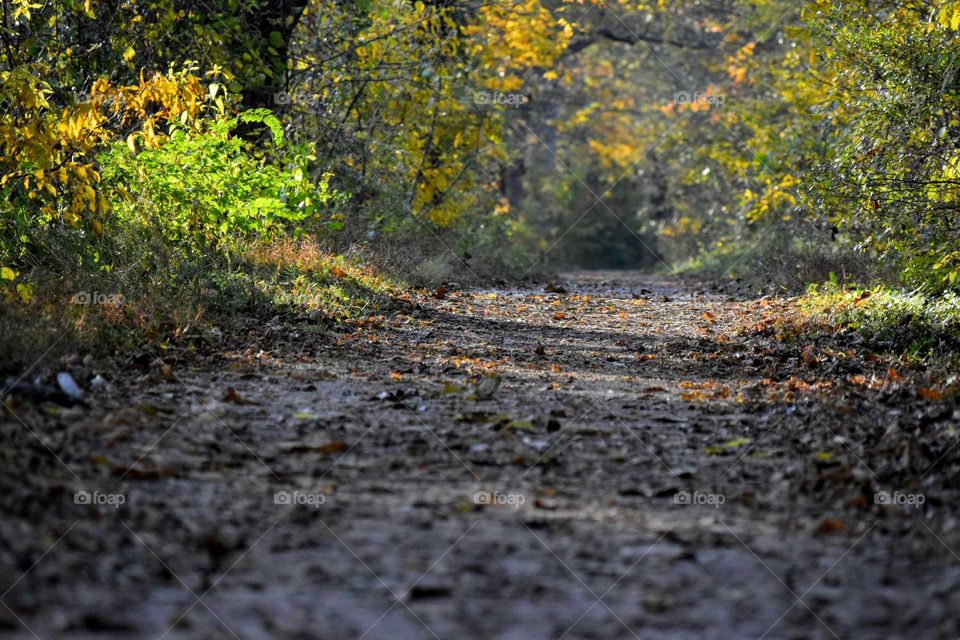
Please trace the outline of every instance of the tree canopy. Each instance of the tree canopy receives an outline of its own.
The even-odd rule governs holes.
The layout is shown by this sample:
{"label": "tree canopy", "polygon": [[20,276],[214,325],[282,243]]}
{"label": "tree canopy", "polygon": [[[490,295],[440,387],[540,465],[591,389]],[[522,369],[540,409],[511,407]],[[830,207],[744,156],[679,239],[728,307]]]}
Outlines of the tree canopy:
{"label": "tree canopy", "polygon": [[168,0],[141,3],[5,0],[0,38],[0,101],[3,105],[0,170],[4,201],[3,261],[13,270],[30,244],[57,226],[88,230],[89,250],[116,217],[102,170],[116,154],[100,155],[116,142],[136,153],[161,147],[177,129],[196,136],[247,108],[269,109],[281,120],[288,140],[272,147],[262,126],[247,147],[258,162],[289,163],[289,152],[302,180],[325,183],[341,195],[336,205],[315,210],[307,226],[343,247],[369,237],[443,238],[457,256],[500,255],[506,246],[554,261],[587,265],[648,266],[711,259],[737,266],[769,238],[782,238],[791,250],[898,266],[907,284],[935,289],[955,287],[960,269],[957,224],[957,45],[960,5],[953,2],[702,1],[618,2],[543,0],[466,2],[314,1],[188,3]]}

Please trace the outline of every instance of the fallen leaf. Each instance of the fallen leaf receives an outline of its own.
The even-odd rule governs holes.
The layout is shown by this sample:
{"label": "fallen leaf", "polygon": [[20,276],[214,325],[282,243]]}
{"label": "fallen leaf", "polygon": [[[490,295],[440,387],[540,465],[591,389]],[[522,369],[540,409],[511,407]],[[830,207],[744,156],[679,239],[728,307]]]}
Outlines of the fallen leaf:
{"label": "fallen leaf", "polygon": [[917,391],[917,398],[932,401],[937,401],[941,399],[943,394],[941,390],[930,388],[919,388]]}
{"label": "fallen leaf", "polygon": [[92,458],[93,463],[107,467],[113,475],[131,479],[150,480],[176,476],[178,472],[176,468],[158,462],[147,456],[142,457],[129,466],[125,464],[115,462],[103,455],[97,455]]}
{"label": "fallen leaf", "polygon": [[753,441],[749,438],[742,437],[725,442],[718,445],[710,445],[706,450],[709,455],[718,455],[727,451],[736,449]]}
{"label": "fallen leaf", "polygon": [[238,405],[254,405],[258,403],[244,398],[238,394],[234,387],[228,387],[228,388],[223,398],[223,401],[232,403]]}
{"label": "fallen leaf", "polygon": [[334,453],[346,450],[349,446],[346,442],[340,441],[317,444],[301,442],[288,443],[282,447],[285,452],[292,453],[307,453],[311,452],[328,453]]}
{"label": "fallen leaf", "polygon": [[153,417],[159,414],[162,410],[158,407],[152,404],[148,403],[142,403],[136,406],[142,413],[148,416]]}
{"label": "fallen leaf", "polygon": [[533,431],[533,425],[530,421],[520,420],[512,420],[507,423],[501,427],[501,430],[513,429],[517,430],[528,431]]}
{"label": "fallen leaf", "polygon": [[483,400],[491,398],[497,391],[502,381],[500,377],[495,375],[485,376],[473,386],[472,390],[467,394],[467,399],[474,400]]}
{"label": "fallen leaf", "polygon": [[483,411],[468,411],[470,412],[459,413],[453,418],[457,421],[473,424],[485,424],[490,423],[497,424],[509,421],[509,416]]}
{"label": "fallen leaf", "polygon": [[846,526],[841,519],[834,517],[825,517],[816,528],[816,533],[822,535],[827,535],[840,533],[846,530]]}

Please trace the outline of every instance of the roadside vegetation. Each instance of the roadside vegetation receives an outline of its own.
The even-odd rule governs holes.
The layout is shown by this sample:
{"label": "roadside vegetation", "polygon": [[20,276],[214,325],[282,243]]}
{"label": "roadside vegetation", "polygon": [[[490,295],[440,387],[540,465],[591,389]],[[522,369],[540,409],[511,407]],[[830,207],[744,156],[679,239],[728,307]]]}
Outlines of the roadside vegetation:
{"label": "roadside vegetation", "polygon": [[810,329],[836,331],[840,333],[855,333],[879,350],[901,354],[906,361],[934,361],[944,359],[955,361],[960,348],[960,300],[956,293],[928,294],[917,291],[910,292],[879,285],[871,289],[847,288],[829,282],[821,287],[813,286],[800,300],[800,308],[805,314],[804,320]]}

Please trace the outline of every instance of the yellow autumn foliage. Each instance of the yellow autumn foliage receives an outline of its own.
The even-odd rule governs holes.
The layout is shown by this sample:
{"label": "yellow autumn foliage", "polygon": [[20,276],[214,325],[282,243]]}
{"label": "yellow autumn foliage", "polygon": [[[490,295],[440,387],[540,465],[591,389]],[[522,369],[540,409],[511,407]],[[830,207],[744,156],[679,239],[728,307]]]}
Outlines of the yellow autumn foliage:
{"label": "yellow autumn foliage", "polygon": [[173,122],[188,125],[200,117],[206,105],[207,95],[200,80],[186,71],[141,77],[138,84],[117,86],[102,78],[94,83],[88,96],[74,104],[54,105],[48,100],[53,92],[47,83],[34,76],[26,66],[0,73],[0,103],[8,107],[0,117],[0,188],[11,184],[14,196],[38,201],[42,224],[56,220],[75,227],[86,224],[95,234],[101,231],[103,218],[109,208],[106,198],[96,190],[101,179],[94,162],[95,154],[113,141],[140,138],[147,147],[157,147],[165,136],[157,126]]}

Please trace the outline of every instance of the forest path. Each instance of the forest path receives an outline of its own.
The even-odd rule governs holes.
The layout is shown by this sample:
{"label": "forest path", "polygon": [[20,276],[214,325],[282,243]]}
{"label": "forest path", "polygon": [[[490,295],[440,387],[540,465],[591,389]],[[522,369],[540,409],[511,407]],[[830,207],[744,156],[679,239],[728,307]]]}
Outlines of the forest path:
{"label": "forest path", "polygon": [[[92,395],[90,406],[55,411],[23,403],[3,413],[0,638],[516,638],[526,640],[572,638],[956,638],[960,632],[960,571],[955,443],[956,403],[905,403],[888,364],[870,353],[790,346],[763,328],[781,308],[775,300],[744,301],[669,280],[628,273],[579,273],[547,288],[434,292],[383,320],[329,334],[308,323],[270,323],[209,359],[182,360],[120,375]],[[904,504],[875,505],[877,491],[888,491]],[[76,491],[87,491],[98,504],[75,504]]]}

